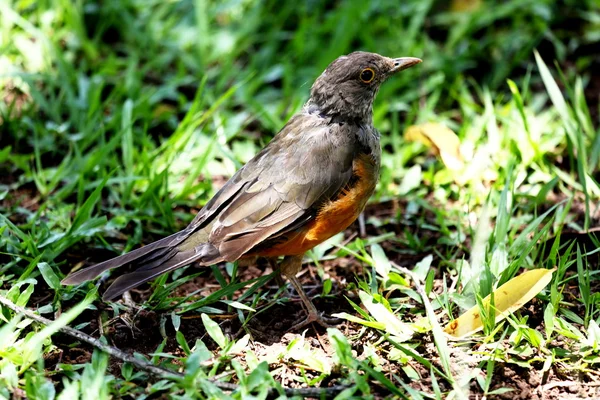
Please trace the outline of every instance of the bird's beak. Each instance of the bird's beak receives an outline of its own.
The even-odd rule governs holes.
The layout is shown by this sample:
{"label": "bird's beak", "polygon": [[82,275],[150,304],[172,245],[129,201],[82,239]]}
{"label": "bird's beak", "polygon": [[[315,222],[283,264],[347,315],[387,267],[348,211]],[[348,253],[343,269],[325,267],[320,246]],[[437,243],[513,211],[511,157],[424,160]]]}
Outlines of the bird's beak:
{"label": "bird's beak", "polygon": [[422,60],[418,58],[410,57],[404,57],[400,58],[390,59],[393,64],[393,65],[390,71],[391,74],[404,70],[422,62]]}

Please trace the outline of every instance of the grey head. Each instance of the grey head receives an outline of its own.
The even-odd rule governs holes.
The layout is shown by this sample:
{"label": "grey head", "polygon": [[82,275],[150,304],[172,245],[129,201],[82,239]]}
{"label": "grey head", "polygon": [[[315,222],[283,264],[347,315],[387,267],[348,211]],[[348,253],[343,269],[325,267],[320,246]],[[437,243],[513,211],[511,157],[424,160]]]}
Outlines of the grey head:
{"label": "grey head", "polygon": [[342,56],[332,62],[313,84],[311,91],[311,96],[305,107],[308,112],[316,113],[339,120],[357,121],[363,123],[370,123],[372,119],[372,104],[381,84],[394,74],[398,72],[420,63],[420,59],[411,57],[389,58],[375,53],[363,52],[355,52]]}

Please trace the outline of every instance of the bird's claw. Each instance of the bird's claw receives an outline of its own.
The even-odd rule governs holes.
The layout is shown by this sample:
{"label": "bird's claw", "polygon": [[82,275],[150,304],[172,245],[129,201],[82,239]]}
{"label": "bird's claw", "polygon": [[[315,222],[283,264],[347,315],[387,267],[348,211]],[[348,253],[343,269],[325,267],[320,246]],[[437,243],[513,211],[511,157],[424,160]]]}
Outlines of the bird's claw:
{"label": "bird's claw", "polygon": [[342,320],[338,318],[334,318],[326,317],[320,313],[309,312],[306,318],[302,321],[292,326],[291,331],[298,330],[314,322],[325,328],[332,327],[339,324]]}

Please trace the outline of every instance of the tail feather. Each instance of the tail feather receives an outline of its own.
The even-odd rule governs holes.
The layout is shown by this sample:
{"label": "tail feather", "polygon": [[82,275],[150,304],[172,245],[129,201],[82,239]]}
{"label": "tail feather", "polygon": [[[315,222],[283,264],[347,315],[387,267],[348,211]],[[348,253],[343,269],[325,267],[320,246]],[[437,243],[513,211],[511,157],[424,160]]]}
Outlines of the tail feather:
{"label": "tail feather", "polygon": [[199,261],[204,265],[212,264],[223,260],[216,248],[211,244],[208,243],[196,249],[179,252],[175,250],[171,251],[161,258],[154,260],[151,264],[142,265],[133,272],[121,276],[116,279],[106,291],[103,295],[103,300],[108,301],[117,297],[126,291],[138,286],[160,275],[191,263],[195,261]]}
{"label": "tail feather", "polygon": [[135,264],[140,266],[135,271],[140,271],[151,270],[165,263],[182,251],[175,248],[165,249],[158,254],[154,255],[154,254],[150,257],[137,260]]}
{"label": "tail feather", "polygon": [[135,262],[137,264],[145,264],[152,260],[161,258],[172,249],[173,243],[179,234],[175,234],[162,239],[130,252],[114,258],[86,268],[69,275],[62,280],[61,284],[66,285],[76,285],[95,278],[105,271]]}

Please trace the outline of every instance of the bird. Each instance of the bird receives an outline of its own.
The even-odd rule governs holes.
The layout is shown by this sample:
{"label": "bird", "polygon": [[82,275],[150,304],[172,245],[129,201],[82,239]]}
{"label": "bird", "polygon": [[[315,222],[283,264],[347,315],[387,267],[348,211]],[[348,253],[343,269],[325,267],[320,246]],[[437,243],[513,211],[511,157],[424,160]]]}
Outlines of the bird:
{"label": "bird", "polygon": [[103,301],[113,300],[127,291],[170,271],[195,263],[202,267],[224,262],[255,260],[259,257],[275,260],[281,259],[279,270],[289,281],[298,294],[307,313],[306,318],[289,329],[295,330],[314,322],[324,326],[330,326],[330,319],[320,314],[303,289],[296,275],[301,270],[303,257],[307,251],[349,227],[359,216],[375,189],[379,176],[381,156],[380,134],[373,125],[373,103],[381,85],[393,75],[423,61],[417,57],[390,58],[374,53],[357,51],[336,58],[313,83],[308,100],[263,149],[237,171],[197,214],[191,223],[181,231],[122,255],[71,273],[62,280],[62,285],[76,285],[94,279],[107,270],[128,265],[134,266],[134,271],[117,277],[103,294]]}

